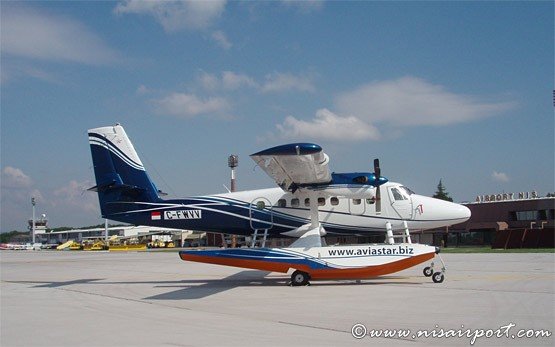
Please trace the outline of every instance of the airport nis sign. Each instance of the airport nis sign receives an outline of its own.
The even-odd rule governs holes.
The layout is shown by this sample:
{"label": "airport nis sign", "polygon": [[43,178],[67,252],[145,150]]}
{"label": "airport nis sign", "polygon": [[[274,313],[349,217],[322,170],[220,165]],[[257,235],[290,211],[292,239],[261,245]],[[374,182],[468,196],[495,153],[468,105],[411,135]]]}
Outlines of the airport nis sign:
{"label": "airport nis sign", "polygon": [[535,199],[539,197],[536,191],[530,192],[520,192],[516,194],[514,193],[504,193],[484,195],[478,195],[474,201],[480,203],[487,202],[508,201],[512,200],[516,200]]}

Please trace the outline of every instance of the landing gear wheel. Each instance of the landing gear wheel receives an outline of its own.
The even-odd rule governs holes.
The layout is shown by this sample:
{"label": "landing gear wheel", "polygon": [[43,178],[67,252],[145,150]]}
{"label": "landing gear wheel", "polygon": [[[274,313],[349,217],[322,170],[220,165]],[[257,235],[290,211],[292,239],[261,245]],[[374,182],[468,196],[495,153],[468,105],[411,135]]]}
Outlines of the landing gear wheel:
{"label": "landing gear wheel", "polygon": [[425,267],[423,270],[423,272],[424,276],[429,277],[431,277],[433,274],[433,269],[430,267]]}
{"label": "landing gear wheel", "polygon": [[291,285],[294,286],[304,286],[308,284],[309,282],[310,277],[308,273],[301,271],[297,270],[296,269],[291,276]]}
{"label": "landing gear wheel", "polygon": [[433,274],[432,279],[434,283],[442,283],[444,281],[444,277],[443,273],[439,272],[437,272]]}

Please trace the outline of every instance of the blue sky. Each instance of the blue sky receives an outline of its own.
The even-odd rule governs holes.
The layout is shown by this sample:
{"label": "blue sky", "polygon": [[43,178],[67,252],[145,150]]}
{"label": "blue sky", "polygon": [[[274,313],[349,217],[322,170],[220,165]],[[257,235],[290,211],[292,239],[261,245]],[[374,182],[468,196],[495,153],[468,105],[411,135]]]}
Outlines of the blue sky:
{"label": "blue sky", "polygon": [[275,1],[259,2],[227,1],[16,2],[1,1],[1,231],[24,228],[31,213],[30,196],[37,196],[37,213],[47,212],[51,226],[78,226],[102,223],[95,194],[83,191],[94,184],[86,129],[118,123],[123,124],[155,183],[174,197],[225,192],[223,184],[229,185],[228,154],[239,154],[238,189],[273,187],[273,182],[247,156],[270,146],[298,141],[319,143],[331,158],[330,167],[336,172],[371,171],[373,158],[380,157],[383,175],[428,196],[433,194],[440,178],[455,201],[472,201],[480,194],[537,190],[541,196],[554,191],[554,118],[552,100],[554,72],[554,2],[367,2]]}

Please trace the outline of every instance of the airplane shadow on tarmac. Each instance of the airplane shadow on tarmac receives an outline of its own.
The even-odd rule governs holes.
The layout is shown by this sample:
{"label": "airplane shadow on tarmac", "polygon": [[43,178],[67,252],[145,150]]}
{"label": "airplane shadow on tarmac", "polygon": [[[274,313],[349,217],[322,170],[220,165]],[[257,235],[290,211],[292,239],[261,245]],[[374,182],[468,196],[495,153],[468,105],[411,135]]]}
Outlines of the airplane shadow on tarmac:
{"label": "airplane shadow on tarmac", "polygon": [[[152,284],[154,288],[176,288],[176,290],[143,298],[143,300],[189,300],[200,299],[240,287],[268,287],[281,286],[286,287],[289,283],[289,277],[279,277],[265,278],[270,272],[251,270],[245,270],[224,278],[218,279],[197,279],[169,281],[105,281],[99,278],[95,279],[79,279],[67,281],[54,282],[38,281],[5,281],[8,282],[30,284],[35,284],[34,288],[56,288],[82,284],[103,285],[129,285],[131,284],[144,285]],[[404,281],[394,281],[402,279],[406,280],[408,277],[396,276],[387,276],[358,281],[352,280],[314,281],[312,285],[319,286],[372,285],[422,285],[424,282]]]}
{"label": "airplane shadow on tarmac", "polygon": [[[148,297],[144,300],[183,300],[200,299],[239,287],[270,287],[279,286],[286,287],[289,283],[289,277],[265,278],[270,272],[251,270],[245,270],[224,278],[204,280],[205,279],[184,280],[172,282],[153,282],[157,288],[182,288],[173,291]],[[396,282],[390,280],[401,279],[406,279],[406,277],[389,276],[360,281],[353,280],[333,281],[315,281],[313,285],[320,286],[351,285],[384,285],[388,284],[405,285],[419,285],[423,283],[419,282]]]}
{"label": "airplane shadow on tarmac", "polygon": [[11,281],[7,280],[3,281],[8,283],[29,284],[35,284],[34,288],[54,288],[68,286],[78,284],[89,284],[98,281],[102,281],[103,279],[96,278],[98,279],[79,279],[67,281],[52,282],[42,281]]}

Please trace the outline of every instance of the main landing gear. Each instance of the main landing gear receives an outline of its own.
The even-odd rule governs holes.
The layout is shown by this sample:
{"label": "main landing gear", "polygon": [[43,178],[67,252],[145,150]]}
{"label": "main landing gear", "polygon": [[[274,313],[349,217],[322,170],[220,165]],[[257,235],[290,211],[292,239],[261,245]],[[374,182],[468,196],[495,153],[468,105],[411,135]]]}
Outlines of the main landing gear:
{"label": "main landing gear", "polygon": [[423,271],[424,276],[428,277],[432,277],[433,282],[436,283],[442,283],[444,280],[444,274],[446,270],[445,264],[439,254],[439,250],[437,247],[436,253],[442,265],[441,270],[438,272],[434,272],[434,261],[431,262],[430,266],[424,268]]}
{"label": "main landing gear", "polygon": [[299,270],[297,270],[292,273],[291,277],[291,281],[290,285],[293,286],[305,286],[310,285],[309,281],[311,276],[307,273]]}

